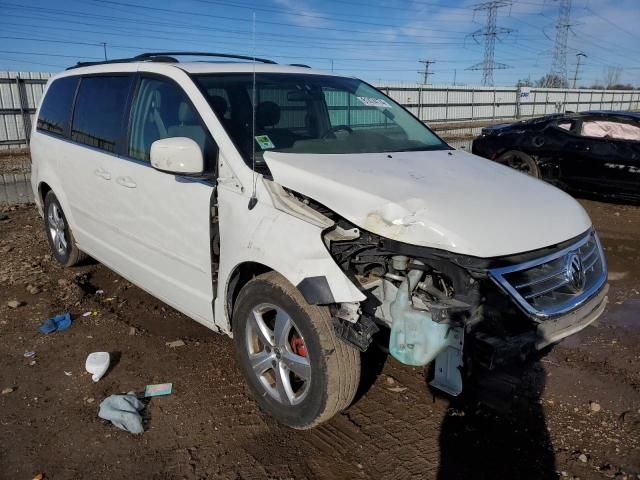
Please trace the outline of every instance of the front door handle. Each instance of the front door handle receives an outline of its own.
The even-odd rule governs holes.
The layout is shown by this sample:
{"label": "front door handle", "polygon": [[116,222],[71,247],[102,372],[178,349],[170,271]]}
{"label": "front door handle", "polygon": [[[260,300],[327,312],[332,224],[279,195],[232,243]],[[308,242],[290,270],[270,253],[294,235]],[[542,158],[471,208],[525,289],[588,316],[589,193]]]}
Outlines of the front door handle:
{"label": "front door handle", "polygon": [[106,180],[110,180],[111,178],[111,174],[106,170],[101,167],[95,170],[94,169],[94,174]]}
{"label": "front door handle", "polygon": [[126,176],[124,177],[117,177],[116,182],[120,185],[127,188],[136,188],[137,184],[135,182],[131,177]]}

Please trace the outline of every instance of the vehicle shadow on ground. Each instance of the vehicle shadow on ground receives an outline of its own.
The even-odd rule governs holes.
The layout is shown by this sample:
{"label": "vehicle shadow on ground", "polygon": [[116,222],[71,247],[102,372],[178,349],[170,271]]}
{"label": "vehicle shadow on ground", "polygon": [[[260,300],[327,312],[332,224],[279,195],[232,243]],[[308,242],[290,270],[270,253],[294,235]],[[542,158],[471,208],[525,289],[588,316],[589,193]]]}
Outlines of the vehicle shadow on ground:
{"label": "vehicle shadow on ground", "polygon": [[[452,400],[449,411],[442,423],[440,433],[440,461],[437,480],[464,479],[494,479],[498,478],[541,479],[557,478],[554,451],[540,399],[545,383],[546,373],[540,362],[536,361],[517,372],[490,377],[482,387],[482,396],[459,403]],[[493,407],[477,406],[476,399]]]}

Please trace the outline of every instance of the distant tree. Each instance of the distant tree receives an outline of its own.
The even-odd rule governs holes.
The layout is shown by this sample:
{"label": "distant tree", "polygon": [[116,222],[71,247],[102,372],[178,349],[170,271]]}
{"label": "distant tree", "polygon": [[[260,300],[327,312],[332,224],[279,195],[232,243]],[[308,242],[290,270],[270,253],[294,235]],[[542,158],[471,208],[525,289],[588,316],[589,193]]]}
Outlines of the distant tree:
{"label": "distant tree", "polygon": [[603,76],[603,82],[606,89],[612,89],[615,84],[620,84],[620,80],[623,71],[622,67],[613,66],[609,66],[604,69]]}
{"label": "distant tree", "polygon": [[551,74],[546,74],[535,82],[535,86],[539,87],[556,88],[568,88],[568,84],[567,80],[557,75]]}
{"label": "distant tree", "polygon": [[526,79],[519,79],[516,84],[516,87],[532,87],[534,86],[532,81],[528,78]]}
{"label": "distant tree", "polygon": [[633,85],[629,84],[622,84],[618,83],[611,86],[610,89],[617,90],[633,90],[635,89]]}

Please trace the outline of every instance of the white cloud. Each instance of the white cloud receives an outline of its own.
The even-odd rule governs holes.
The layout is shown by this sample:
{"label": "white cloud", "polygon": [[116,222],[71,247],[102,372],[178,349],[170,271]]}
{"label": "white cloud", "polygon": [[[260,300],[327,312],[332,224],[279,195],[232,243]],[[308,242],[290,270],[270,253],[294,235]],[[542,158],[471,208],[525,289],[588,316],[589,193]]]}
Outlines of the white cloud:
{"label": "white cloud", "polygon": [[290,10],[290,13],[286,13],[286,18],[296,24],[303,27],[309,27],[326,26],[328,21],[320,14],[320,12],[308,6],[303,2],[292,0],[273,0],[275,4]]}

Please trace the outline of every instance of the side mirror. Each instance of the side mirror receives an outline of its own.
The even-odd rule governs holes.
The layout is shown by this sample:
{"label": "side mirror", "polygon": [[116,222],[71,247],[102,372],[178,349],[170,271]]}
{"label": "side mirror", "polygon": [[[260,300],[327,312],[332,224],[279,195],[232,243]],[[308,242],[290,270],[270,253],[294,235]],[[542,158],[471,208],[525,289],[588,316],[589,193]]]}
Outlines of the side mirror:
{"label": "side mirror", "polygon": [[173,137],[158,140],[152,143],[150,153],[151,165],[158,170],[169,173],[193,175],[201,174],[204,169],[204,162],[201,149],[195,141],[186,137]]}

